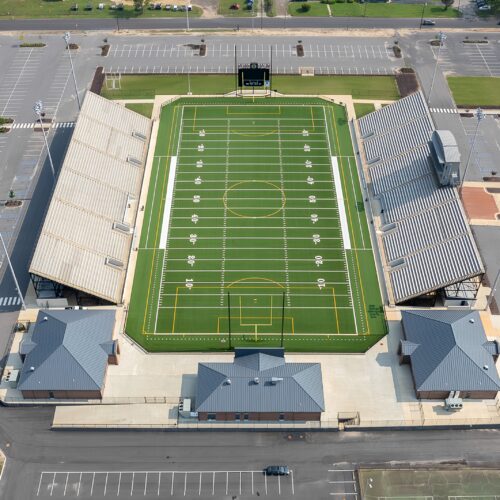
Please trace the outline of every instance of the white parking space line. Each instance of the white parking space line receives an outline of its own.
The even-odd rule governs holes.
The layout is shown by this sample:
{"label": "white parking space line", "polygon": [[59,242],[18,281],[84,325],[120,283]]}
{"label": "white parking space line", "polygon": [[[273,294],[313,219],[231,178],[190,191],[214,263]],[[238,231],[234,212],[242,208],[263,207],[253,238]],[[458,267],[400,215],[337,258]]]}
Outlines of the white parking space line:
{"label": "white parking space line", "polygon": [[[261,470],[198,471],[73,471],[41,472],[36,488],[36,495],[42,498],[52,497],[58,499],[65,497],[120,497],[125,496],[133,498],[156,497],[162,497],[162,474],[171,474],[170,489],[170,496],[177,497],[196,497],[197,492],[199,497],[208,496],[219,497],[231,495],[235,496],[248,495],[277,495],[288,499],[295,494],[295,482],[293,470],[290,470],[290,476],[266,476]],[[144,475],[144,487],[140,482]],[[163,496],[167,495],[164,488]],[[128,481],[130,476],[130,490]]]}
{"label": "white parking space line", "polygon": [[6,71],[5,76],[0,85],[0,115],[15,118],[23,105],[29,89],[37,74],[41,60],[42,50],[34,48],[29,49],[19,48],[12,64]]}

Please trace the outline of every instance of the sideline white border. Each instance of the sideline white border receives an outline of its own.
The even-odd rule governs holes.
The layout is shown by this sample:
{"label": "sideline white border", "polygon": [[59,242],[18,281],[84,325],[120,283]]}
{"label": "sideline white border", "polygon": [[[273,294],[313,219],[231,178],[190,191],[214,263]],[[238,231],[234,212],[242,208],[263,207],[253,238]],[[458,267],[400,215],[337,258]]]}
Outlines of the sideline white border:
{"label": "sideline white border", "polygon": [[340,173],[338,163],[337,157],[333,156],[331,158],[332,172],[333,172],[335,188],[338,206],[339,218],[340,218],[341,230],[344,248],[346,250],[351,250],[351,245],[348,226],[347,221],[344,201],[342,189],[342,182]]}
{"label": "sideline white border", "polygon": [[165,206],[162,222],[161,237],[160,235],[159,249],[166,249],[171,210],[172,209],[173,195],[175,180],[177,164],[177,156],[172,156],[171,159],[167,184],[167,189],[165,201]]}

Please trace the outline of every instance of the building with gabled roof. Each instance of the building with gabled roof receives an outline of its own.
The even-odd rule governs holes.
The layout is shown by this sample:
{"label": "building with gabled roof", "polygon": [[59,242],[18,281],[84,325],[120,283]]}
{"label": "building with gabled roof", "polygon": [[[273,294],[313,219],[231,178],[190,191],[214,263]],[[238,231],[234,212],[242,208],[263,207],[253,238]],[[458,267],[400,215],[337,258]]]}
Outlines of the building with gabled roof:
{"label": "building with gabled roof", "polygon": [[424,399],[445,399],[452,391],[460,391],[460,398],[489,399],[495,398],[500,388],[500,379],[495,364],[500,352],[498,341],[488,341],[478,311],[415,310],[402,312],[402,320],[405,339],[400,342],[399,353],[401,362],[410,363],[417,397]]}
{"label": "building with gabled roof", "polygon": [[199,420],[220,421],[305,421],[314,420],[319,421],[325,408],[324,401],[321,368],[320,363],[286,363],[283,348],[256,349],[252,348],[236,348],[233,363],[199,363],[198,368],[197,389],[195,405]]}
{"label": "building with gabled roof", "polygon": [[31,325],[20,346],[20,353],[23,365],[17,388],[22,392],[24,398],[33,399],[91,399],[102,398],[108,364],[118,364],[119,347],[117,340],[113,340],[113,333],[115,322],[115,312],[111,310],[40,310],[36,322]]}

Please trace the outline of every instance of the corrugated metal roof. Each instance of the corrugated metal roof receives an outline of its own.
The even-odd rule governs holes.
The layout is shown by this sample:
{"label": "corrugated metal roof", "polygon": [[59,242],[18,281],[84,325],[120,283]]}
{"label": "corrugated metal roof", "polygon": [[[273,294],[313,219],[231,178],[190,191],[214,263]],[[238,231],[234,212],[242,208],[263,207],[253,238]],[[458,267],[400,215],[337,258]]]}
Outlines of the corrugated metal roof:
{"label": "corrugated metal roof", "polygon": [[109,344],[112,340],[115,317],[115,311],[66,310],[54,311],[40,310],[30,340],[34,345],[27,353],[18,384],[18,390],[37,390],[54,391],[61,390],[76,391],[99,390],[103,387],[108,359]]}
{"label": "corrugated metal roof", "polygon": [[405,338],[414,345],[419,346],[408,353],[411,359],[411,366],[417,391],[500,391],[500,380],[492,355],[485,346],[487,340],[478,311],[428,311],[403,311],[402,316]]}
{"label": "corrugated metal roof", "polygon": [[[197,384],[196,411],[201,412],[318,412],[324,411],[324,403],[321,367],[320,363],[285,363],[284,358],[262,353],[256,352],[242,357],[235,357],[234,363],[199,363]],[[283,380],[272,383],[273,377]],[[258,376],[258,384],[253,380]]]}
{"label": "corrugated metal roof", "polygon": [[[484,273],[484,268],[475,242],[469,227],[456,189],[448,186],[441,187],[429,167],[430,156],[428,144],[435,129],[423,93],[417,92],[358,120],[363,139],[363,146],[369,162],[369,175],[374,191],[381,204],[383,227],[382,240],[386,253],[386,268],[391,286],[390,291],[393,303],[400,303],[419,296]],[[453,137],[451,133],[439,131],[439,135],[449,148],[453,148]]]}
{"label": "corrugated metal roof", "polygon": [[[132,239],[132,233],[112,228],[115,222],[130,225],[134,222],[146,159],[148,143],[132,135],[135,131],[149,138],[151,122],[146,118],[120,105],[88,92],[85,98],[56,186],[30,267],[30,272],[115,303],[121,300]],[[106,264],[108,258],[118,261],[124,265],[117,268]],[[139,161],[139,165],[127,161],[130,156]]]}

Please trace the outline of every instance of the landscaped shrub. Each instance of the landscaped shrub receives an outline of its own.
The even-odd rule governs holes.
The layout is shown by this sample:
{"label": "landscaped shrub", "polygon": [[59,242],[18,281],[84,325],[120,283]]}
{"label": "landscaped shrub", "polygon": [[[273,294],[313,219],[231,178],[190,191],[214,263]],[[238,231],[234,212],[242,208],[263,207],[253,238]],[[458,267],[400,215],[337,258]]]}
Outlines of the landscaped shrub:
{"label": "landscaped shrub", "polygon": [[310,4],[306,3],[302,3],[301,7],[301,11],[304,12],[309,12],[311,8]]}

